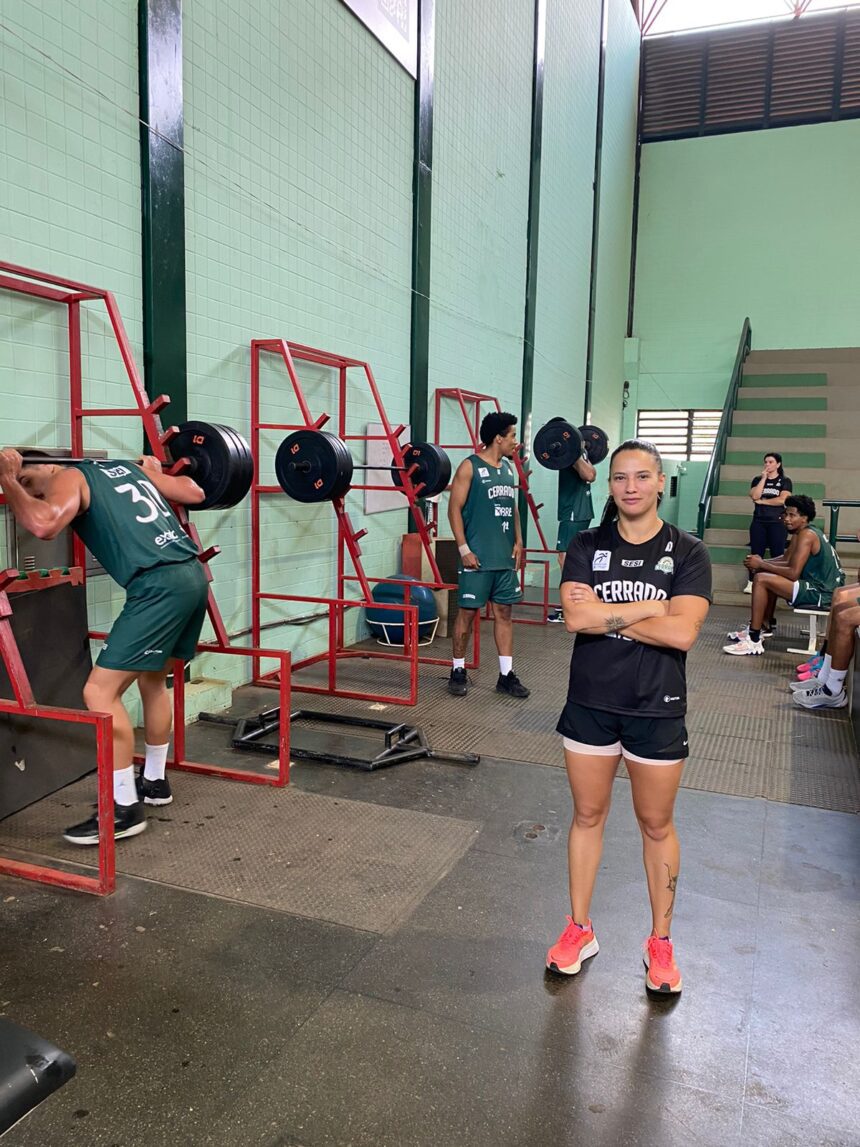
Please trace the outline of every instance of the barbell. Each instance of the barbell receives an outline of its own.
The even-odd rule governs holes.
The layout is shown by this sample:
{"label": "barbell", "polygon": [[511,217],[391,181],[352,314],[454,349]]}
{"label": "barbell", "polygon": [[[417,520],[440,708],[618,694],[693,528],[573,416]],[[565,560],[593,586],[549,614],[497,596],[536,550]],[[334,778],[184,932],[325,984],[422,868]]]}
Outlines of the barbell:
{"label": "barbell", "polygon": [[[194,509],[225,509],[239,504],[248,494],[254,479],[253,457],[245,439],[231,427],[199,421],[190,421],[182,424],[166,446],[173,462],[185,460],[186,465],[181,472],[192,477],[203,490],[206,497]],[[281,443],[276,454],[275,467],[278,483],[290,498],[305,503],[316,503],[343,497],[351,486],[354,471],[386,468],[366,465],[356,465],[346,443],[334,435],[321,430],[301,429],[287,436]],[[389,467],[395,487],[403,489],[403,472],[409,472],[413,486],[421,497],[435,496],[447,488],[451,477],[451,462],[444,450],[432,443],[417,442],[403,447],[403,466],[393,460]],[[90,459],[23,453],[24,463],[68,465],[80,464]]]}
{"label": "barbell", "polygon": [[553,418],[536,432],[533,447],[533,456],[540,465],[551,470],[565,470],[574,465],[585,453],[588,461],[595,465],[604,460],[609,451],[607,434],[599,427],[587,424],[577,428],[562,418]]}
{"label": "barbell", "polygon": [[[315,503],[342,497],[350,489],[354,470],[378,470],[386,467],[356,464],[345,442],[327,431],[301,429],[287,436],[280,444],[275,457],[275,473],[279,484],[286,494],[294,500],[305,503]],[[403,488],[403,472],[409,471],[412,483],[421,497],[435,496],[447,488],[451,477],[451,461],[442,448],[433,443],[415,442],[403,448],[403,467],[393,460],[389,467],[395,487]]]}
{"label": "barbell", "polygon": [[[189,421],[180,425],[177,433],[167,442],[167,449],[171,462],[186,461],[181,474],[192,477],[205,493],[204,501],[194,506],[197,510],[230,508],[243,500],[249,491],[253,480],[254,466],[250,449],[243,437],[230,427],[198,421]],[[24,462],[34,464],[74,465],[93,460],[83,458],[29,454],[25,451],[21,454]]]}

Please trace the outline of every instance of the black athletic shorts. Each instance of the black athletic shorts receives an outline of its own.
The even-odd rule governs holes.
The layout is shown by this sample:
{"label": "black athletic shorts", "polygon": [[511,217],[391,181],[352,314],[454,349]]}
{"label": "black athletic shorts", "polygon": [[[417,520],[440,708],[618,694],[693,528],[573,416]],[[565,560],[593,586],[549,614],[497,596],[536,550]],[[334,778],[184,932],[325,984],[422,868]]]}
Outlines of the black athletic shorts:
{"label": "black athletic shorts", "polygon": [[556,729],[564,738],[566,748],[587,755],[604,756],[619,754],[634,762],[659,765],[672,764],[689,756],[688,737],[684,717],[644,717],[613,713],[582,706],[570,701],[565,705]]}

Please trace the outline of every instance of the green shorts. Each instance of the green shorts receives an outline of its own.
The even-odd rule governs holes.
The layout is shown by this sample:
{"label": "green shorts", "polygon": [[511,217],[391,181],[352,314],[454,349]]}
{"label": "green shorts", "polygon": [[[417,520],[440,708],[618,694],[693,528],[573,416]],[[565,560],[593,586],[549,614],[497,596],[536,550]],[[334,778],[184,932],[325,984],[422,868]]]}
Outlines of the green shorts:
{"label": "green shorts", "polygon": [[162,565],[140,572],[128,586],[125,605],[112,628],[96,663],[103,668],[132,672],[149,672],[164,669],[171,659],[187,661],[193,657],[206,614],[208,595],[208,583],[201,563],[196,558],[180,563]]}
{"label": "green shorts", "polygon": [[522,600],[522,591],[520,587],[518,571],[512,569],[498,570],[461,570],[458,577],[458,604],[461,609],[480,609],[490,601],[500,604],[515,604]]}
{"label": "green shorts", "polygon": [[800,580],[794,583],[795,591],[790,603],[795,608],[799,608],[829,610],[832,599],[832,592],[820,588],[806,580]]}
{"label": "green shorts", "polygon": [[573,521],[566,520],[559,522],[558,535],[555,549],[560,553],[566,553],[574,537],[584,530],[590,528],[591,523],[590,520],[577,520]]}

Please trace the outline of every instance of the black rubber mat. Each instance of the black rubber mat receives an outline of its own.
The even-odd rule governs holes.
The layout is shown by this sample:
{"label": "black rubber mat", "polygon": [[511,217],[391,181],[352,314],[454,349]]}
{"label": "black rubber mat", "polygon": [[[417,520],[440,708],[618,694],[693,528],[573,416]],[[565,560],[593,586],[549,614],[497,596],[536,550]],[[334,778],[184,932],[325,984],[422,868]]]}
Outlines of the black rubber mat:
{"label": "black rubber mat", "polygon": [[[803,629],[793,621],[780,623],[779,636],[770,640],[763,657],[732,658],[722,652],[727,632],[744,621],[738,608],[714,607],[697,644],[688,657],[690,760],[682,782],[685,787],[741,796],[759,797],[843,811],[860,812],[860,767],[847,710],[816,712],[800,710],[792,701],[787,685],[801,656],[785,653],[785,647],[800,643]],[[418,704],[414,708],[387,706],[385,715],[422,725],[435,750],[468,751],[498,758],[563,767],[563,756],[555,725],[565,699],[572,637],[560,626],[516,626],[514,666],[533,694],[523,702],[496,694],[497,663],[490,626],[485,622],[483,668],[470,673],[471,689],[466,699],[449,697],[446,688],[447,668],[422,665]],[[341,662],[338,671],[342,687],[365,688],[372,679],[374,689],[405,692],[406,676],[402,666],[381,661],[352,659]],[[274,703],[274,693],[250,688],[236,694],[237,705],[246,713]],[[313,698],[314,707],[367,715],[370,704],[336,698]],[[434,655],[443,657],[450,647],[444,638],[432,646]]]}
{"label": "black rubber mat", "polygon": [[[463,854],[474,840],[478,827],[474,822],[305,792],[292,786],[276,789],[187,774],[173,774],[174,802],[169,806],[149,810],[147,831],[116,849],[117,871],[264,907],[374,932],[385,932],[401,921]],[[95,849],[67,844],[60,835],[64,827],[90,815],[96,787],[92,775],[0,822],[1,845],[78,863],[95,862]]]}

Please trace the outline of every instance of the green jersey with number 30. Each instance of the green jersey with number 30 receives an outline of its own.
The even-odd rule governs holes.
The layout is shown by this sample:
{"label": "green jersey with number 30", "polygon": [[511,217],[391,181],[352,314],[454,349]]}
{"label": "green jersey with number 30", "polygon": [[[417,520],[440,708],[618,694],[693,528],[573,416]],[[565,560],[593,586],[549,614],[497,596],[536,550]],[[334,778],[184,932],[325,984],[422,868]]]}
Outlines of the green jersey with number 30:
{"label": "green jersey with number 30", "polygon": [[182,527],[177,517],[141,467],[127,461],[87,461],[76,465],[88,484],[90,495],[90,507],[73,521],[72,527],[101,565],[121,586],[126,587],[138,573],[156,566],[185,562],[197,556],[197,547]]}

